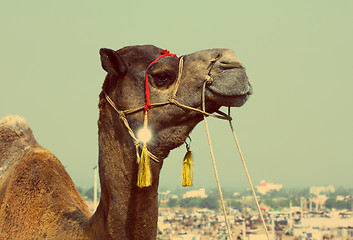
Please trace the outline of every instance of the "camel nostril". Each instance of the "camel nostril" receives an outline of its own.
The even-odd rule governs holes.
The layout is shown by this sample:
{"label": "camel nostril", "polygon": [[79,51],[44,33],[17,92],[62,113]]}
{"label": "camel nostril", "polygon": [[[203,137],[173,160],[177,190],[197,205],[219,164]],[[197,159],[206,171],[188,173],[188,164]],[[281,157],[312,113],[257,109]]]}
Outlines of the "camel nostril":
{"label": "camel nostril", "polygon": [[233,61],[220,61],[219,63],[219,67],[224,70],[225,69],[243,68],[244,68],[242,63],[241,62]]}
{"label": "camel nostril", "polygon": [[217,62],[221,70],[226,69],[234,69],[238,68],[241,69],[245,69],[244,64],[238,59],[233,51],[228,49],[224,49],[218,62]]}

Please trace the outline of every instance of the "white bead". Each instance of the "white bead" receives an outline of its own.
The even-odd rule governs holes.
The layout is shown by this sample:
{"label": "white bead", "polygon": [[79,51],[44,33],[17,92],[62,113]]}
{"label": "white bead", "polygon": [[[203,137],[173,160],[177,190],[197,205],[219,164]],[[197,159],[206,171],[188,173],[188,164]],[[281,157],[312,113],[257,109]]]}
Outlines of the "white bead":
{"label": "white bead", "polygon": [[137,136],[143,143],[146,143],[151,140],[152,135],[150,130],[145,126],[146,127],[144,127],[138,131]]}

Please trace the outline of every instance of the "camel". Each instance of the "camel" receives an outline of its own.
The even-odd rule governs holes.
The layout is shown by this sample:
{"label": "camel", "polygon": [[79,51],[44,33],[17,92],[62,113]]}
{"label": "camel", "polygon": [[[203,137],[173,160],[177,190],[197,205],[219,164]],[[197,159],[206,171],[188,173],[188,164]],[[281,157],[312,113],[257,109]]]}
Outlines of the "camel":
{"label": "camel", "polygon": [[[164,160],[171,150],[183,144],[192,130],[203,118],[203,114],[174,104],[166,104],[148,109],[148,125],[154,135],[148,145],[148,150],[160,161],[151,161],[152,186],[140,188],[136,185],[138,168],[136,146],[121,116],[106,99],[108,95],[118,110],[136,109],[144,105],[146,100],[146,74],[148,78],[151,103],[167,102],[176,86],[176,79],[180,79],[175,97],[179,103],[194,109],[202,109],[202,91],[205,80],[209,75],[204,94],[206,112],[213,113],[222,106],[239,107],[245,103],[252,91],[243,63],[237,58],[232,50],[222,49],[203,50],[183,56],[183,71],[179,77],[180,58],[171,55],[166,56],[151,64],[155,60],[161,55],[162,49],[151,45],[142,46],[128,46],[116,51],[111,49],[101,49],[100,54],[102,67],[107,73],[99,98],[98,136],[99,140],[99,172],[101,187],[101,198],[95,213],[91,214],[64,167],[51,151],[38,144],[33,135],[32,131],[23,118],[16,116],[7,116],[0,121],[0,239],[156,239],[158,212],[158,192],[159,176]],[[144,111],[137,111],[126,115],[126,120],[134,133],[143,126]]]}

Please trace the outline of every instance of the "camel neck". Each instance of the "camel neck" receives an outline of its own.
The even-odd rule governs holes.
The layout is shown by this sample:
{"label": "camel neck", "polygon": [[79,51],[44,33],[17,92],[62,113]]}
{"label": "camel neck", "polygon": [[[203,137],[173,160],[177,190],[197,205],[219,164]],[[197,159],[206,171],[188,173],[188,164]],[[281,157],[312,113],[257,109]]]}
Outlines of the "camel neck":
{"label": "camel neck", "polygon": [[136,161],[136,149],[129,134],[116,113],[110,109],[107,105],[101,106],[99,124],[99,170],[101,186],[101,197],[99,205],[96,212],[91,220],[93,224],[94,232],[103,239],[156,239],[158,214],[158,191],[159,173],[161,168],[161,164],[152,164],[151,168],[153,176],[153,183],[150,187],[141,189],[136,186],[137,180],[138,165]]}

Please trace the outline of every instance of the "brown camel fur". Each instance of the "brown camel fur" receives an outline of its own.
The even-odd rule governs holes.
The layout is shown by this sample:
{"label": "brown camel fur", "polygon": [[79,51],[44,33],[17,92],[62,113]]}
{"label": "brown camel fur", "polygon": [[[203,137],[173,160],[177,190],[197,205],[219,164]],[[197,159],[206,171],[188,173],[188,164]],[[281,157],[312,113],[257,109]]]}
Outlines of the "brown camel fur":
{"label": "brown camel fur", "polygon": [[[9,116],[0,121],[0,239],[156,239],[158,211],[158,191],[159,175],[163,162],[171,150],[181,145],[195,126],[204,117],[200,113],[186,110],[172,104],[154,108],[149,111],[149,125],[154,135],[147,148],[160,159],[159,163],[151,161],[152,186],[145,188],[136,187],[138,166],[136,162],[136,149],[131,137],[116,111],[106,101],[103,91],[109,95],[119,109],[124,110],[144,106],[145,96],[145,71],[149,64],[159,56],[161,49],[153,46],[131,46],[115,51],[102,48],[100,52],[103,69],[108,73],[103,85],[99,100],[100,117],[98,122],[99,136],[99,170],[101,186],[101,198],[98,208],[92,216],[60,161],[49,151],[38,144],[24,119],[14,116]],[[202,89],[211,59],[218,58],[210,73],[214,81],[206,88],[206,111],[213,112],[224,106],[242,106],[252,91],[242,64],[230,50],[220,49],[200,51],[184,56],[184,67],[176,100],[185,105],[201,109]],[[179,58],[168,56],[153,64],[148,70],[152,103],[167,101],[172,94],[178,73]],[[143,111],[126,116],[134,133],[143,125]]]}

